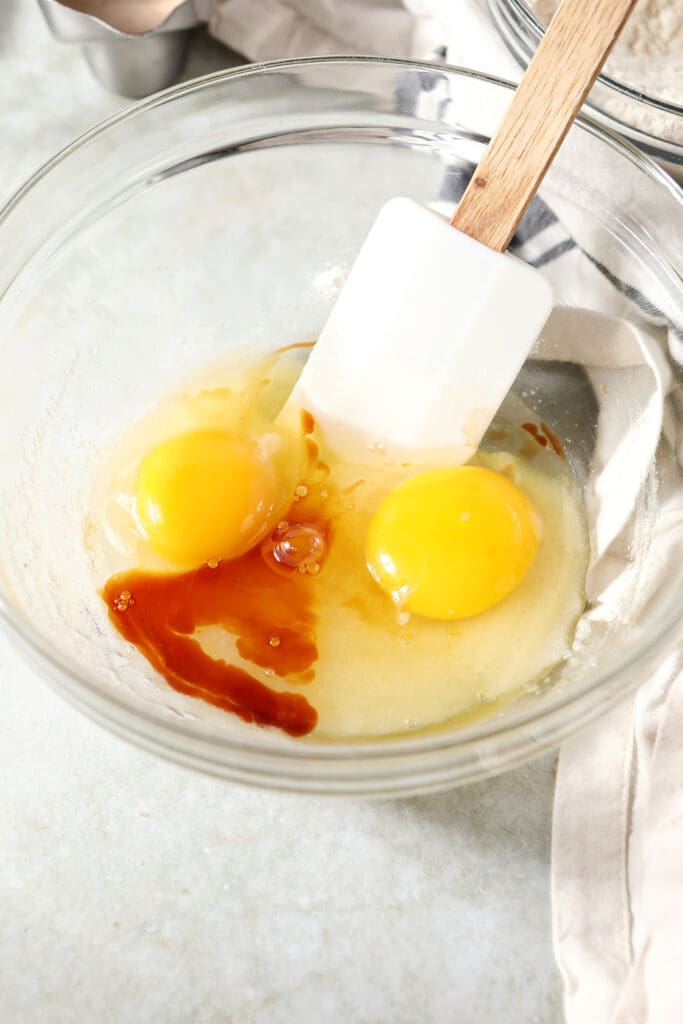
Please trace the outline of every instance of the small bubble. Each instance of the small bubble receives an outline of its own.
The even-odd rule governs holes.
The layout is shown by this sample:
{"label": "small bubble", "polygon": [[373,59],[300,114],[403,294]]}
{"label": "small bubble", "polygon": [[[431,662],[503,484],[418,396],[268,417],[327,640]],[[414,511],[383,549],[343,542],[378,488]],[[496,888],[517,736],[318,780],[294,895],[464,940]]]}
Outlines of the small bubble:
{"label": "small bubble", "polygon": [[275,674],[275,670],[274,669],[269,667],[270,668],[266,668],[264,673],[266,677],[272,678]]}
{"label": "small bubble", "polygon": [[305,572],[307,566],[313,562],[320,562],[325,553],[325,539],[315,526],[304,523],[296,523],[276,532],[274,539],[273,556],[279,563]]}
{"label": "small bubble", "polygon": [[325,500],[328,496],[328,491],[326,490],[321,490],[320,493],[320,498]]}
{"label": "small bubble", "polygon": [[312,574],[313,575],[317,574],[320,570],[320,565],[316,562],[311,562],[306,566],[306,570],[308,574]]}
{"label": "small bubble", "polygon": [[269,638],[269,645],[272,647],[278,647],[281,643],[279,636],[274,635]]}
{"label": "small bubble", "polygon": [[398,624],[402,626],[407,625],[410,620],[410,613],[406,611],[402,611],[398,613],[397,618]]}
{"label": "small bubble", "polygon": [[475,695],[477,700],[481,703],[486,704],[491,703],[491,699],[483,690],[478,690]]}
{"label": "small bubble", "polygon": [[410,637],[404,634],[400,637],[400,641],[401,645],[406,646],[410,646],[411,642],[411,641]]}
{"label": "small bubble", "polygon": [[355,508],[354,507],[353,503],[349,503],[345,505],[345,510],[347,511],[351,511]]}
{"label": "small bubble", "polygon": [[210,569],[215,569],[217,568],[219,564],[219,560],[214,558],[207,560],[207,564]]}
{"label": "small bubble", "polygon": [[369,443],[367,447],[370,452],[374,454],[381,455],[385,453],[386,449],[384,443],[380,441],[374,441]]}
{"label": "small bubble", "polygon": [[124,590],[114,599],[114,609],[120,612],[127,611],[128,607],[135,604],[135,601],[130,590]]}
{"label": "small bubble", "polygon": [[300,565],[299,567],[298,565],[298,570],[299,574],[306,574],[307,569],[306,565]]}
{"label": "small bubble", "polygon": [[289,521],[283,520],[277,524],[276,528],[276,532],[286,530],[289,526]]}
{"label": "small bubble", "polygon": [[308,495],[308,489],[305,485],[301,484],[295,488],[295,495],[299,497],[304,497]]}

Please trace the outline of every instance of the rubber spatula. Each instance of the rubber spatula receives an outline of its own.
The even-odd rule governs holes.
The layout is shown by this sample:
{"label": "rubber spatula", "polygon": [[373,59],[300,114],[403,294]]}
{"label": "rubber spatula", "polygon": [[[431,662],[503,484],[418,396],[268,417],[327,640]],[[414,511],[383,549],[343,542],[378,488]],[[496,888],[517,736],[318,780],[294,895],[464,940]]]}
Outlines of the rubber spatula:
{"label": "rubber spatula", "polygon": [[463,463],[472,456],[542,329],[554,303],[551,288],[542,274],[505,251],[559,146],[588,93],[636,0],[564,0],[551,22],[451,220],[405,197],[392,199],[380,211],[282,414],[286,420],[304,408],[314,416],[328,445],[350,461],[367,461],[370,451],[393,461]]}

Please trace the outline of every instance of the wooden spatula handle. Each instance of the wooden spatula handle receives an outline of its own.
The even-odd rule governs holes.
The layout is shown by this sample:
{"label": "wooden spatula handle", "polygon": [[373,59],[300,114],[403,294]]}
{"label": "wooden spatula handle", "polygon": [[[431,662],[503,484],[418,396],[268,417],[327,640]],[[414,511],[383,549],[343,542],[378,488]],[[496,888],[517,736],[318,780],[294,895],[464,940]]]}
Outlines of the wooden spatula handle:
{"label": "wooden spatula handle", "polygon": [[563,0],[551,22],[467,188],[451,221],[452,225],[499,252],[506,249],[547,169],[599,73],[636,0]]}

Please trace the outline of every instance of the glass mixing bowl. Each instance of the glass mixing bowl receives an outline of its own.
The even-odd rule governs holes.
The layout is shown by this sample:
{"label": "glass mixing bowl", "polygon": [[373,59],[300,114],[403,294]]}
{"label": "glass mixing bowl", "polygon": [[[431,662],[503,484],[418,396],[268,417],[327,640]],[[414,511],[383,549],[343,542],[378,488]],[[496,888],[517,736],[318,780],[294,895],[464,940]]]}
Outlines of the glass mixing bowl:
{"label": "glass mixing bowl", "polygon": [[[683,182],[683,106],[646,94],[641,90],[602,72],[586,103],[589,111],[599,122],[618,132],[660,163],[678,182]],[[545,27],[533,11],[521,0],[487,0],[492,19],[505,43],[522,70],[527,67],[545,31]],[[653,56],[653,63],[659,59]]]}
{"label": "glass mixing bowl", "polygon": [[[131,108],[84,136],[39,171],[3,209],[0,219],[0,430],[1,446],[0,521],[2,528],[0,622],[42,674],[72,703],[117,734],[181,763],[233,780],[293,791],[356,794],[407,794],[443,788],[501,771],[553,747],[656,672],[673,673],[681,646],[682,559],[673,558],[637,614],[608,622],[601,640],[588,638],[549,680],[519,701],[471,725],[384,741],[325,744],[259,728],[170,690],[110,626],[84,539],[90,488],[107,447],[174,384],[236,343],[270,348],[314,337],[326,318],[341,279],[382,202],[399,193],[427,202],[448,200],[453,181],[465,180],[510,98],[511,85],[485,76],[423,63],[339,58],[283,62],[231,71],[183,85]],[[541,190],[544,201],[570,220],[577,240],[640,286],[649,301],[683,323],[682,253],[683,195],[657,167],[615,137],[585,120],[572,129]],[[579,482],[588,479],[596,453],[596,395],[579,368],[565,361],[531,358],[516,385],[534,411],[564,440]],[[631,519],[638,538],[621,555],[629,571],[643,572],[658,559],[651,539],[665,526],[680,540],[680,522],[666,520],[660,482],[680,495],[682,474],[662,426],[662,439],[644,480],[637,480]],[[560,304],[583,285],[573,272],[555,284]],[[675,387],[667,400],[667,430],[681,421]],[[592,289],[581,304],[602,313],[606,291]],[[659,360],[678,374],[671,352],[663,345]],[[633,368],[625,365],[616,376],[628,384]],[[629,413],[628,387],[620,402]],[[622,315],[631,309],[628,288]]]}

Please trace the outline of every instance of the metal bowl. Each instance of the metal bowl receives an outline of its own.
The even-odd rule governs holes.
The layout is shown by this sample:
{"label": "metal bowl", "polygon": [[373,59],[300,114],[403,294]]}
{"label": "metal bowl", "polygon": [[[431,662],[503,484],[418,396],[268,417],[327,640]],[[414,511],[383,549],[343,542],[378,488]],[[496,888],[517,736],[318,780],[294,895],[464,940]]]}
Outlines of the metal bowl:
{"label": "metal bowl", "polygon": [[153,30],[140,34],[130,34],[117,29],[95,16],[67,7],[58,0],[37,0],[54,36],[63,42],[80,44],[86,59],[97,79],[110,91],[132,98],[140,98],[167,87],[176,81],[185,63],[190,30],[202,22],[195,11],[194,0],[183,1]]}

